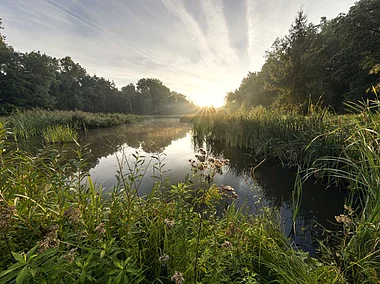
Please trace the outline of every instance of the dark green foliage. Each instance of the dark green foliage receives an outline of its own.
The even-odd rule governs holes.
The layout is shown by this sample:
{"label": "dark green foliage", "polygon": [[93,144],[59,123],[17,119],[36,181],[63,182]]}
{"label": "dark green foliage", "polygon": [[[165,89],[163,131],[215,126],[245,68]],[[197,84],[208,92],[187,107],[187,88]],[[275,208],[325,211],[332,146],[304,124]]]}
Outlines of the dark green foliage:
{"label": "dark green foliage", "polygon": [[320,178],[329,186],[337,183],[343,185],[347,189],[349,196],[346,201],[344,214],[335,217],[337,222],[342,224],[342,230],[335,232],[326,231],[327,238],[321,245],[320,258],[328,263],[333,263],[343,275],[330,282],[335,283],[379,283],[380,249],[379,245],[380,233],[380,194],[379,190],[380,170],[380,112],[380,100],[373,100],[358,104],[352,103],[348,105],[353,114],[336,116],[330,114],[325,110],[309,106],[309,115],[289,114],[284,114],[262,108],[253,109],[249,111],[230,114],[220,112],[211,116],[201,116],[197,118],[193,118],[195,134],[200,143],[204,139],[220,141],[238,147],[250,149],[253,156],[262,158],[267,156],[279,159],[284,164],[296,166],[303,168],[302,179],[296,184],[293,198],[295,207],[299,206],[299,198],[302,191],[302,182],[310,177]]}
{"label": "dark green foliage", "polygon": [[49,128],[57,126],[68,126],[74,130],[107,127],[109,127],[143,120],[144,117],[127,114],[119,114],[91,113],[79,111],[53,111],[41,110],[35,109],[37,110],[30,110],[22,112],[17,112],[10,116],[3,119],[7,126],[9,127],[15,138],[22,138],[26,139],[35,136],[41,135]]}
{"label": "dark green foliage", "polygon": [[187,100],[184,95],[173,92],[157,79],[141,79],[136,86],[130,84],[124,87],[119,91],[114,83],[102,77],[90,76],[80,64],[74,62],[69,55],[59,60],[38,52],[25,53],[17,52],[5,42],[5,37],[0,34],[0,115],[8,115],[18,109],[29,109],[34,108],[66,110],[79,110],[89,112],[123,113],[134,114],[187,114],[195,111],[195,105]]}
{"label": "dark green foliage", "polygon": [[299,12],[287,35],[276,40],[266,54],[266,61],[259,73],[249,73],[242,83],[239,89],[228,94],[226,98],[227,107],[232,109],[245,108],[261,105],[267,107],[274,107],[286,109],[295,109],[305,113],[309,99],[315,103],[320,100],[326,106],[330,106],[338,112],[344,111],[344,102],[365,99],[371,99],[375,97],[371,86],[377,86],[380,80],[378,68],[380,61],[380,0],[360,0],[351,8],[347,14],[341,14],[331,20],[327,20],[324,16],[319,24],[308,23],[303,11]]}
{"label": "dark green foliage", "polygon": [[[266,208],[258,216],[247,216],[237,209],[229,197],[232,189],[224,190],[205,181],[202,175],[192,175],[192,180],[172,186],[158,177],[150,195],[139,198],[138,182],[147,166],[143,157],[134,154],[134,162],[130,164],[119,163],[118,183],[113,192],[107,194],[93,185],[89,178],[85,184],[87,173],[82,171],[85,164],[79,148],[78,159],[65,163],[57,151],[47,149],[35,156],[19,151],[9,151],[4,141],[5,133],[1,129],[0,150],[1,167],[0,176],[0,254],[0,283],[99,283],[170,283],[173,275],[189,284],[198,281],[205,283],[315,283],[319,281],[335,283],[340,274],[333,266],[323,265],[305,253],[294,250],[283,235],[275,212]],[[223,161],[215,159],[209,162],[194,162],[194,168],[213,172],[220,171]],[[232,203],[221,215],[216,213],[220,205]],[[162,171],[162,165],[156,156],[154,166],[158,171]]]}

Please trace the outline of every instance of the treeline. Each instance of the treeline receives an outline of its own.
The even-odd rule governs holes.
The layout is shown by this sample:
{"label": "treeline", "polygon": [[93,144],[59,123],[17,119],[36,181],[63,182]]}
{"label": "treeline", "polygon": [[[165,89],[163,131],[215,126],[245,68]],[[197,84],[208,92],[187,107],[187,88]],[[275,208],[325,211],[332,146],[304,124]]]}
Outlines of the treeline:
{"label": "treeline", "polygon": [[[79,64],[75,62],[68,56],[60,60],[38,52],[23,53],[15,51],[13,47],[7,44],[4,36],[0,34],[0,115],[6,115],[17,109],[42,108],[40,109],[77,110],[89,112],[98,112],[144,114],[152,114],[156,115],[165,114],[181,114],[193,112],[196,108],[194,104],[188,101],[184,95],[172,91],[157,79],[140,79],[136,85],[132,83],[118,90],[114,83],[102,77],[92,76]],[[2,28],[0,18],[0,30]]]}
{"label": "treeline", "polygon": [[287,35],[282,38],[277,38],[265,56],[266,60],[260,72],[250,72],[243,80],[239,88],[233,92],[229,92],[226,97],[226,107],[233,110],[261,105],[265,107],[276,107],[306,111],[310,102],[318,102],[339,112],[343,110],[345,101],[355,101],[374,97],[375,93],[372,87],[380,90],[380,0],[362,0],[357,2],[352,6],[347,14],[340,14],[335,18],[327,21],[324,16],[318,24],[309,23],[304,12],[299,11]]}

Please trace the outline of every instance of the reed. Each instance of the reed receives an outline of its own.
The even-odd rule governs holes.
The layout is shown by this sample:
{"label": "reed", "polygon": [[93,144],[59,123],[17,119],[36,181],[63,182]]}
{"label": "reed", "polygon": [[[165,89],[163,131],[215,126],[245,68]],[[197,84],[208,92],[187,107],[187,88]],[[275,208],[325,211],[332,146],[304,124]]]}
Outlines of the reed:
{"label": "reed", "polygon": [[73,142],[77,139],[78,133],[68,125],[59,125],[55,126],[50,126],[43,130],[42,135],[46,143],[64,143]]}
{"label": "reed", "polygon": [[216,114],[212,117],[198,117],[194,122],[194,131],[198,140],[219,140],[232,146],[250,149],[256,157],[271,156],[277,158],[285,165],[297,166],[302,168],[293,193],[294,209],[293,222],[296,217],[302,190],[302,182],[311,177],[321,178],[327,185],[338,184],[344,185],[349,194],[341,215],[336,217],[336,221],[342,225],[339,232],[326,232],[328,237],[321,244],[321,260],[333,264],[340,273],[339,281],[351,283],[378,283],[380,270],[380,248],[379,244],[380,234],[380,194],[379,190],[380,178],[380,112],[380,100],[373,100],[360,103],[349,103],[347,106],[353,113],[341,116],[334,115],[320,109],[312,112],[305,116],[294,114],[283,114],[259,108],[247,112],[230,114],[221,112]]}
{"label": "reed", "polygon": [[85,129],[107,127],[144,120],[142,119],[144,117],[126,114],[120,114],[90,113],[79,111],[51,111],[37,109],[33,110],[29,110],[22,112],[17,112],[10,116],[3,119],[11,130],[16,138],[21,138],[26,139],[35,136],[42,135],[45,130],[49,127],[61,125],[62,126],[69,126],[74,130]]}
{"label": "reed", "polygon": [[[333,266],[324,264],[302,252],[293,249],[283,234],[277,212],[270,209],[263,209],[259,215],[244,215],[229,196],[231,188],[222,189],[215,186],[201,174],[194,177],[197,183],[185,182],[164,188],[167,194],[160,194],[167,182],[157,180],[151,194],[142,198],[137,195],[140,175],[150,163],[142,163],[142,157],[136,154],[134,163],[123,168],[122,159],[118,176],[119,180],[113,191],[107,194],[94,185],[83,169],[82,149],[78,148],[79,158],[74,161],[66,162],[61,160],[61,154],[49,147],[36,156],[16,150],[8,150],[4,139],[5,131],[0,129],[0,147],[8,151],[1,151],[0,206],[1,226],[0,247],[0,283],[7,283],[166,283],[264,283],[338,283],[340,272]],[[217,158],[194,164],[194,169],[202,165],[213,171],[222,167]],[[221,214],[217,214],[219,204],[226,201],[230,204]]]}

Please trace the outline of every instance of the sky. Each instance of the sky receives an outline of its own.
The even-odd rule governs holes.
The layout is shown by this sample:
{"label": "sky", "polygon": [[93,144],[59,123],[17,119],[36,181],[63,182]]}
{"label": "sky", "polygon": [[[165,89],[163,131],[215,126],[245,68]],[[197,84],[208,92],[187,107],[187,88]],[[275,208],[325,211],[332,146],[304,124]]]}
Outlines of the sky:
{"label": "sky", "polygon": [[225,94],[238,88],[242,79],[251,71],[259,71],[265,60],[265,51],[269,49],[275,39],[286,34],[297,13],[302,8],[307,14],[310,22],[319,23],[321,17],[334,18],[340,13],[347,13],[355,0],[155,0],[0,0],[0,15],[2,19],[7,43],[22,52],[39,51],[58,58],[69,56],[84,67],[90,75],[95,74],[114,81],[119,88],[142,78],[158,78],[172,90],[183,94],[196,103],[203,106],[212,104],[216,107],[223,105]]}

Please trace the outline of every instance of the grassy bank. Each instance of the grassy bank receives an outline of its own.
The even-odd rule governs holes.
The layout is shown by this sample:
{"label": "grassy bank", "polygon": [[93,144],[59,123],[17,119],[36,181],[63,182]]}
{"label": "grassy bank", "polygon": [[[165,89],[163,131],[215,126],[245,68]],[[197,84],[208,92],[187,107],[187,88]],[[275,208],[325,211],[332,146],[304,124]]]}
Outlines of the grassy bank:
{"label": "grassy bank", "polygon": [[[350,104],[353,114],[342,116],[331,115],[325,110],[314,110],[308,116],[292,115],[286,115],[273,111],[258,109],[243,113],[229,114],[221,112],[209,117],[199,117],[194,120],[194,131],[197,139],[201,141],[205,139],[221,141],[235,147],[250,149],[254,156],[262,158],[268,156],[274,157],[280,160],[283,164],[297,166],[304,169],[302,178],[306,179],[311,176],[323,178],[329,184],[336,182],[343,183],[350,194],[349,199],[342,215],[336,217],[336,221],[342,224],[342,230],[338,232],[328,232],[326,242],[321,244],[321,258],[325,260],[329,259],[345,276],[347,283],[357,283],[362,282],[375,283],[379,282],[380,252],[380,194],[379,190],[380,178],[380,126],[379,101],[372,101],[362,104]],[[298,189],[298,194],[302,194],[302,179]]]}
{"label": "grassy bank", "polygon": [[[348,201],[340,216],[336,216],[337,222],[341,223],[341,231],[327,233],[328,238],[321,243],[318,259],[310,257],[292,246],[282,232],[281,221],[275,209],[264,209],[256,216],[244,214],[234,204],[234,190],[229,186],[217,187],[212,185],[212,178],[223,170],[227,160],[206,159],[204,150],[200,151],[198,159],[191,162],[193,173],[191,180],[172,185],[158,177],[151,193],[143,198],[139,196],[139,181],[148,164],[137,153],[133,164],[125,164],[120,160],[118,182],[113,192],[106,194],[94,186],[83,170],[85,161],[81,149],[78,148],[78,158],[72,161],[63,161],[60,153],[48,148],[36,156],[8,149],[4,131],[0,131],[0,227],[0,252],[3,257],[0,261],[0,283],[255,283],[378,283],[380,270],[380,194],[378,188],[380,177],[380,158],[378,114],[364,105],[359,114],[342,117],[316,113],[307,118],[282,116],[273,112],[255,116],[244,114],[227,116],[220,114],[198,122],[198,138],[218,139],[212,129],[223,129],[216,124],[229,125],[227,131],[250,124],[253,117],[258,120],[255,125],[272,125],[271,133],[275,134],[275,129],[294,129],[290,134],[278,134],[271,142],[251,145],[265,145],[276,142],[284,147],[279,141],[282,136],[306,148],[293,150],[303,154],[298,156],[281,155],[279,148],[273,154],[294,165],[303,157],[309,157],[314,143],[326,144],[326,150],[317,153],[340,153],[336,156],[323,155],[310,162],[306,175],[317,174],[344,179],[356,198],[356,207]],[[160,171],[162,164],[156,156],[149,165]],[[258,153],[270,155],[269,148],[259,149]],[[319,125],[326,132],[308,129]],[[232,137],[221,141],[239,142]],[[263,137],[268,137],[265,129],[261,129]],[[243,118],[252,119],[242,124]],[[331,140],[341,144],[332,145]],[[82,184],[87,179],[87,187]]]}
{"label": "grassy bank", "polygon": [[[47,149],[36,156],[18,151],[1,151],[0,216],[1,235],[0,240],[0,283],[197,283],[316,283],[320,281],[334,283],[342,277],[336,267],[322,263],[302,252],[294,250],[283,235],[278,216],[274,210],[266,209],[256,216],[243,215],[234,205],[234,191],[229,187],[217,188],[204,180],[204,173],[217,174],[226,162],[215,159],[206,162],[194,161],[192,167],[197,174],[192,177],[193,182],[186,182],[171,186],[158,179],[149,196],[141,199],[138,194],[138,181],[144,168],[141,157],[136,155],[135,164],[129,168],[120,164],[119,183],[109,195],[105,194],[88,179],[86,188],[80,181],[87,178],[82,169],[84,162],[80,155],[77,160],[65,163],[55,150]],[[7,149],[3,130],[0,134],[1,150]],[[68,172],[76,172],[75,176],[68,178]],[[216,214],[221,205],[226,209]],[[157,160],[155,168],[159,169],[160,165]]]}
{"label": "grassy bank", "polygon": [[5,125],[11,129],[15,137],[26,139],[30,137],[42,135],[50,127],[63,126],[67,126],[73,130],[109,127],[126,123],[141,121],[144,117],[126,114],[120,114],[90,113],[79,111],[57,111],[35,110],[28,110],[30,111],[19,112],[7,117],[2,118],[2,122],[7,124]]}

